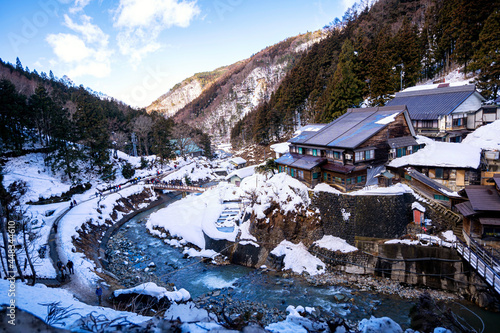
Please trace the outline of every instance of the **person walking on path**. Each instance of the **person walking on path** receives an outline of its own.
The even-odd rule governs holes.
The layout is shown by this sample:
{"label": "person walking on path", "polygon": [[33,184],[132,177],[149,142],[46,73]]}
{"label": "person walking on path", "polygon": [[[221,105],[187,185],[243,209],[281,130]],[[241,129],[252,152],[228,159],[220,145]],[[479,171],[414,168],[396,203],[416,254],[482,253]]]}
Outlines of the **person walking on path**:
{"label": "person walking on path", "polygon": [[97,295],[99,307],[101,305],[102,299],[102,292],[103,292],[101,287],[100,286],[99,284],[96,289],[96,295]]}
{"label": "person walking on path", "polygon": [[61,273],[61,277],[62,281],[65,281],[65,269],[66,269],[65,265],[61,263],[60,271]]}
{"label": "person walking on path", "polygon": [[68,269],[69,274],[74,274],[74,267],[73,269],[74,265],[73,262],[70,260],[68,260],[67,265],[66,265]]}
{"label": "person walking on path", "polygon": [[58,260],[56,264],[58,273],[62,274],[61,275],[61,281],[64,281],[64,275],[63,266],[64,266],[60,260]]}

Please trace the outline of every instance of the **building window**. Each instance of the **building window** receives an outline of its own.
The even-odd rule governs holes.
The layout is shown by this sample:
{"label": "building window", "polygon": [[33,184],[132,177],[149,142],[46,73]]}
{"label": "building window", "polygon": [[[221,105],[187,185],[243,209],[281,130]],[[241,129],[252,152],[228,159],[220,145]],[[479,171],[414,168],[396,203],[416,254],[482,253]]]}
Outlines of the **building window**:
{"label": "building window", "polygon": [[443,195],[440,195],[434,194],[434,199],[439,200],[445,201],[449,201],[449,198]]}
{"label": "building window", "polygon": [[300,179],[304,179],[304,174],[302,170],[298,170],[297,172],[299,180]]}
{"label": "building window", "polygon": [[282,166],[280,166],[282,165],[278,166],[279,173],[283,172],[282,171]]}
{"label": "building window", "polygon": [[334,151],[333,154],[333,158],[338,160],[341,159],[341,153],[336,151]]}
{"label": "building window", "polygon": [[413,152],[413,153],[417,152],[420,148],[420,145],[414,145],[416,146],[412,146]]}
{"label": "building window", "polygon": [[327,177],[330,176],[326,173],[322,174],[325,176],[323,177],[325,182],[327,182]]}
{"label": "building window", "polygon": [[367,151],[355,152],[355,158],[356,162],[360,161],[369,160],[374,158],[374,150],[365,150]]}
{"label": "building window", "polygon": [[312,151],[312,155],[314,156],[318,156],[317,151],[317,149],[313,149]]}
{"label": "building window", "polygon": [[408,155],[407,153],[408,153],[406,149],[406,147],[402,147],[397,149],[396,157],[400,157]]}
{"label": "building window", "polygon": [[302,147],[298,147],[298,152],[299,154],[303,154],[303,148]]}
{"label": "building window", "polygon": [[365,176],[357,176],[357,183],[360,183],[365,182],[366,178]]}
{"label": "building window", "polygon": [[349,185],[351,184],[351,178],[347,178],[346,180],[346,184]]}
{"label": "building window", "polygon": [[326,150],[326,154],[327,158],[331,159],[335,158],[332,156],[334,156],[332,151],[328,150],[327,152]]}
{"label": "building window", "polygon": [[331,174],[328,174],[328,182],[331,182],[332,179]]}
{"label": "building window", "polygon": [[340,184],[342,180],[340,177],[335,177],[335,182]]}
{"label": "building window", "polygon": [[443,168],[436,168],[435,171],[435,178],[438,179],[443,179],[443,173],[444,175]]}

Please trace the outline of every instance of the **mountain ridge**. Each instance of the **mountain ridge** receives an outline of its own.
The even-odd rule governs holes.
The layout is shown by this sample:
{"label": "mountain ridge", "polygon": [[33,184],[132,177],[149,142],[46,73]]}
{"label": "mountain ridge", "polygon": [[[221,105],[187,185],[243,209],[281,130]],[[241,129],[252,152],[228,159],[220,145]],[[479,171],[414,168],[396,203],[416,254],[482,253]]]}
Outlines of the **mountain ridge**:
{"label": "mountain ridge", "polygon": [[[288,38],[274,45],[267,47],[248,58],[227,66],[221,67],[211,72],[198,73],[178,84],[161,96],[145,109],[149,112],[157,111],[168,117],[172,117],[177,121],[186,122],[212,134],[217,140],[228,141],[231,129],[235,122],[241,119],[258,105],[268,100],[288,71],[293,67],[294,63],[316,43],[325,38],[325,33],[322,29]],[[205,82],[199,82],[204,78],[208,78]]]}

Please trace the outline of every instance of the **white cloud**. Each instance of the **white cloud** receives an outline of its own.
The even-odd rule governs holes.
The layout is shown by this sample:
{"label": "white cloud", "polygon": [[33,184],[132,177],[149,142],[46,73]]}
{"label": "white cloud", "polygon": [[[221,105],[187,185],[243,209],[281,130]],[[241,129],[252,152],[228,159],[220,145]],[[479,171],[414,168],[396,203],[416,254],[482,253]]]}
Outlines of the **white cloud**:
{"label": "white cloud", "polygon": [[102,31],[98,26],[92,23],[91,17],[81,14],[79,18],[81,23],[77,23],[67,15],[64,15],[64,25],[76,33],[73,34],[63,33],[48,35],[46,39],[49,44],[52,48],[59,61],[66,65],[68,73],[73,78],[78,76],[89,75],[101,78],[107,76],[111,72],[110,59],[113,52],[108,47],[109,36]]}
{"label": "white cloud", "polygon": [[52,34],[47,37],[47,41],[52,47],[54,52],[59,59],[65,62],[75,62],[80,61],[86,58],[91,54],[91,50],[87,48],[84,42],[77,36],[70,34],[66,34],[61,33],[57,34]]}
{"label": "white cloud", "polygon": [[188,27],[192,19],[201,12],[195,1],[164,0],[121,0],[114,17],[114,26],[120,30],[117,36],[117,40],[121,53],[130,57],[132,62],[138,62],[146,55],[159,49],[161,46],[157,39],[162,31],[173,26],[184,27]]}
{"label": "white cloud", "polygon": [[92,0],[75,0],[74,3],[73,8],[72,6],[69,10],[70,13],[76,13],[80,11],[89,4]]}

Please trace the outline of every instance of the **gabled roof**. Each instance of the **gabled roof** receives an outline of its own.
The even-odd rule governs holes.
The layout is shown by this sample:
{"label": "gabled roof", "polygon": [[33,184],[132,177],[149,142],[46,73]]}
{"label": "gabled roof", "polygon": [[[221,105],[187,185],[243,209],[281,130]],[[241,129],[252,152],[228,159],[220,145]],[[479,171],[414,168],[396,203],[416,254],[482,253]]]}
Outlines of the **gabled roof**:
{"label": "gabled roof", "polygon": [[465,190],[470,201],[472,208],[476,211],[500,211],[500,196],[496,189],[494,185],[470,185],[465,187]]}
{"label": "gabled roof", "polygon": [[366,108],[358,108],[348,109],[345,114],[333,121],[317,132],[303,132],[298,136],[293,138],[288,142],[316,146],[322,146],[346,148],[354,149],[371,137],[390,124],[399,114],[404,113],[413,136],[415,134],[410,120],[404,104],[398,106]]}
{"label": "gabled roof", "polygon": [[239,177],[241,179],[251,176],[255,173],[255,165],[253,165],[251,166],[235,170],[225,177],[226,180],[228,180],[235,176]]}
{"label": "gabled roof", "polygon": [[391,138],[387,140],[390,147],[392,148],[396,148],[412,146],[419,145],[419,143],[411,136],[404,136],[406,137],[401,137]]}
{"label": "gabled roof", "polygon": [[244,159],[240,157],[234,157],[232,158],[231,158],[229,162],[239,165],[241,164],[245,164],[247,161]]}
{"label": "gabled roof", "polygon": [[[476,92],[475,85],[458,86],[438,88],[406,91],[396,93],[395,98],[387,102],[386,106],[406,105],[409,113],[412,120],[432,120],[437,119],[441,116],[450,114]],[[483,98],[477,93],[478,97],[481,99]]]}

